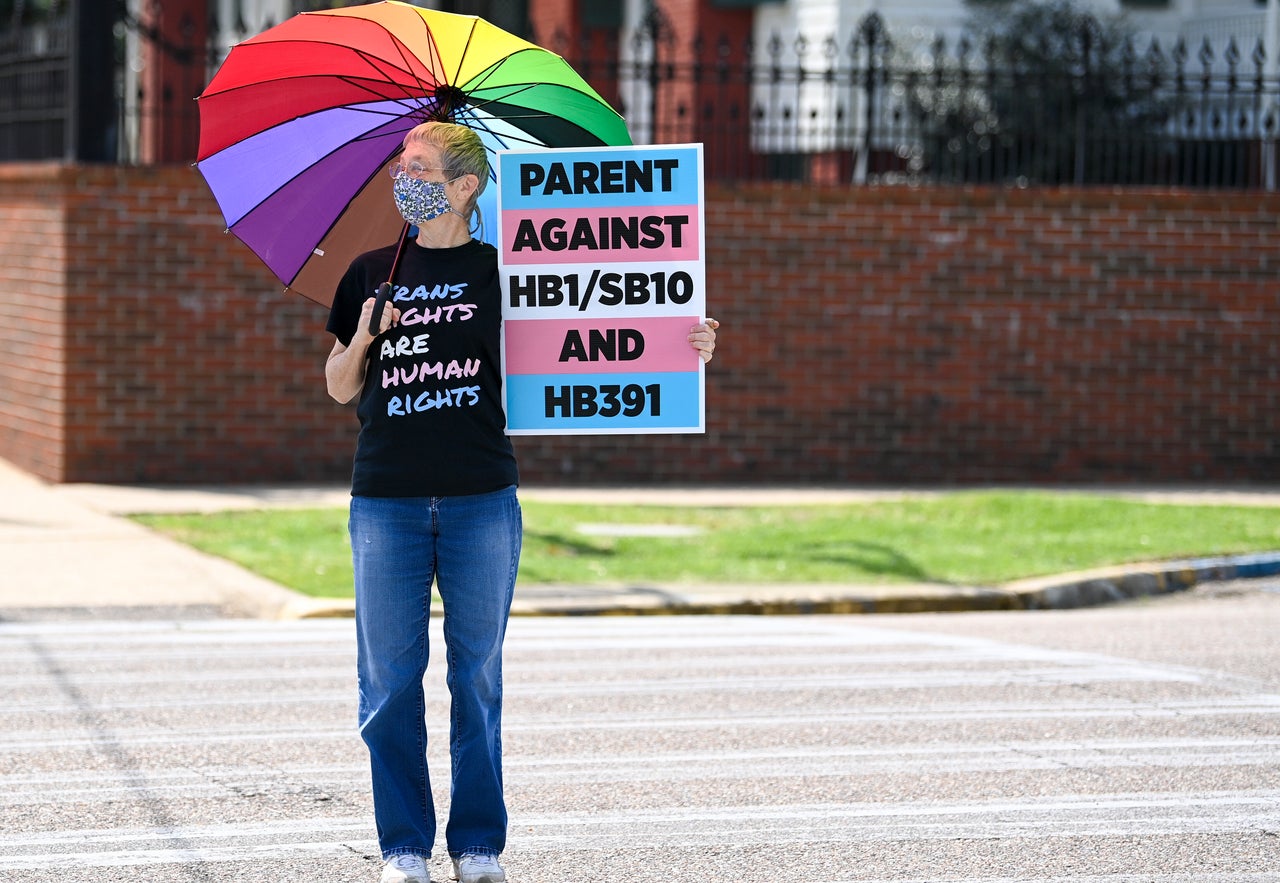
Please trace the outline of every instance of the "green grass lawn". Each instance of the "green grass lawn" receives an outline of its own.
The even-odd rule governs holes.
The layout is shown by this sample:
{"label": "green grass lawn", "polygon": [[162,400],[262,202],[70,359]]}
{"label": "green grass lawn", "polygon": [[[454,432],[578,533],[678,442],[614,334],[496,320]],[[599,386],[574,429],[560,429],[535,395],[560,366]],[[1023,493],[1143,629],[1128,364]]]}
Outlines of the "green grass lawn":
{"label": "green grass lawn", "polygon": [[[824,582],[881,583],[911,581],[981,584],[1129,562],[1280,549],[1280,508],[1150,504],[1090,495],[1016,491],[1010,492],[956,492],[933,497],[861,504],[772,507],[665,507],[630,505],[604,506],[524,502],[525,537],[520,576],[523,582],[598,584],[634,582]],[[345,509],[277,510],[200,515],[139,516],[136,520],[204,551],[227,558],[284,585],[319,597],[350,597],[352,580]],[[591,529],[624,525],[677,527],[698,531],[694,536],[611,536]]]}

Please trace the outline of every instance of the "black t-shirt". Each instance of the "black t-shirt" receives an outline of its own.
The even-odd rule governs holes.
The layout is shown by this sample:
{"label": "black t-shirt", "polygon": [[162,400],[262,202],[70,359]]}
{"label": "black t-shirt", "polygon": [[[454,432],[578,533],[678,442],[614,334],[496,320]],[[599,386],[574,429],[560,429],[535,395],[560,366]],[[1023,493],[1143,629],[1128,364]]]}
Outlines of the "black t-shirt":
{"label": "black t-shirt", "polygon": [[[501,296],[495,247],[475,240],[456,248],[427,249],[410,240],[405,245],[391,303],[402,312],[400,323],[373,340],[357,410],[360,426],[352,479],[353,495],[377,497],[450,496],[487,493],[518,483],[518,472],[501,405],[500,357]],[[348,347],[355,333],[363,304],[387,278],[397,248],[393,245],[358,256],[339,284],[326,328]]]}

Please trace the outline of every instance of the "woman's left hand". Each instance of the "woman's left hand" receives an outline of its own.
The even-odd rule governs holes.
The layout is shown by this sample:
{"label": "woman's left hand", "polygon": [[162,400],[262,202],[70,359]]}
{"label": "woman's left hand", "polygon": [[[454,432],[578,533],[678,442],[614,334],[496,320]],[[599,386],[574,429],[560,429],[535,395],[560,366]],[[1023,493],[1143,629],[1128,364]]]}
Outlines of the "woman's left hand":
{"label": "woman's left hand", "polygon": [[687,339],[705,364],[712,360],[716,342],[716,330],[721,324],[713,318],[708,317],[704,322],[692,328]]}

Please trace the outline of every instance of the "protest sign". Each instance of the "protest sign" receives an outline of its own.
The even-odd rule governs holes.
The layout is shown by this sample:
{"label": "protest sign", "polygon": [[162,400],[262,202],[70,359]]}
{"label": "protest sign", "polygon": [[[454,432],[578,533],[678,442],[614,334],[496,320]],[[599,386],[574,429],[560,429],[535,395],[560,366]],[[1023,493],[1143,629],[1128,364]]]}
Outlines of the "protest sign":
{"label": "protest sign", "polygon": [[687,341],[688,330],[705,316],[705,257],[702,148],[694,144],[508,152],[498,154],[498,248],[503,297],[504,406],[510,435],[704,432],[704,365]]}

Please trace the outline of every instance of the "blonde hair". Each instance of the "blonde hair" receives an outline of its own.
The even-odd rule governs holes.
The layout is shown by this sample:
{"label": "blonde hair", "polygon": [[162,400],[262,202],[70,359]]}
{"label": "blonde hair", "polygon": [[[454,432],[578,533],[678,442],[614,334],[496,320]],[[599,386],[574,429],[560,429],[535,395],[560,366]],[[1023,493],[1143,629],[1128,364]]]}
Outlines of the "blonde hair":
{"label": "blonde hair", "polygon": [[427,144],[440,150],[441,163],[449,179],[468,174],[475,175],[479,183],[464,210],[468,218],[472,213],[479,214],[476,202],[489,182],[490,170],[487,152],[478,134],[469,127],[452,123],[432,121],[420,124],[406,133],[403,144],[406,148],[411,144]]}

